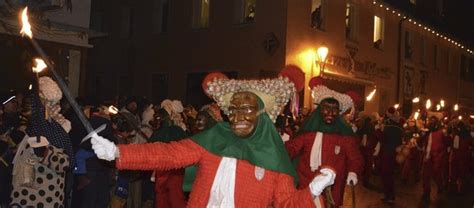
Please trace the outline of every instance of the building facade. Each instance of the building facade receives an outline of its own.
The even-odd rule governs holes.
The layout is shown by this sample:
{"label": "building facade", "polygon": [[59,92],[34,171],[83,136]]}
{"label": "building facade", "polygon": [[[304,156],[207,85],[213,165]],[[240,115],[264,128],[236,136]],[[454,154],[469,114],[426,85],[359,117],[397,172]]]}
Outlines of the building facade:
{"label": "building facade", "polygon": [[[148,0],[139,3],[123,0],[115,4],[109,4],[104,0],[103,5],[94,7],[103,9],[94,17],[95,11],[90,20],[99,19],[109,36],[92,40],[94,47],[89,53],[87,90],[88,94],[109,97],[120,95],[140,95],[149,97],[153,101],[158,102],[165,98],[181,99],[186,103],[201,105],[209,101],[200,88],[202,79],[206,73],[216,70],[226,72],[230,77],[249,78],[274,77],[287,64],[299,65],[306,72],[306,83],[313,76],[323,74],[329,86],[341,92],[356,90],[363,98],[376,89],[375,97],[359,106],[359,110],[384,112],[387,107],[400,103],[407,112],[419,107],[410,102],[415,97],[434,100],[443,99],[448,103],[462,103],[466,107],[472,106],[472,79],[462,78],[472,76],[473,56],[468,46],[446,34],[436,31],[436,27],[427,24],[399,8],[386,3],[364,0],[331,1],[327,0],[238,0],[228,1],[206,0]],[[320,46],[325,46],[330,50],[326,60],[322,62],[316,51]],[[311,107],[309,91],[305,89],[303,106]]]}

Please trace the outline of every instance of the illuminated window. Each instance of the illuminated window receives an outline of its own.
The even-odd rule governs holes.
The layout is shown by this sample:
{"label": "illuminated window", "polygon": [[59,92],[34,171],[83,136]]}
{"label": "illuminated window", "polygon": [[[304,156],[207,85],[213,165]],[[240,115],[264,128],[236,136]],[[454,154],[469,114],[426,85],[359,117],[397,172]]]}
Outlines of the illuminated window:
{"label": "illuminated window", "polygon": [[373,39],[374,47],[377,48],[381,49],[383,45],[383,19],[377,16],[374,16],[374,22]]}
{"label": "illuminated window", "polygon": [[314,28],[320,29],[324,29],[325,27],[325,16],[326,10],[325,8],[327,7],[326,0],[311,0],[312,4],[311,5],[311,26]]}
{"label": "illuminated window", "polygon": [[355,40],[356,36],[355,38],[356,31],[355,33],[356,28],[355,13],[355,6],[352,4],[348,3],[346,4],[345,21],[345,30],[346,38],[350,39]]}
{"label": "illuminated window", "polygon": [[209,10],[210,0],[193,0],[193,12],[192,27],[195,29],[204,28],[208,28],[209,26]]}
{"label": "illuminated window", "polygon": [[255,19],[256,11],[256,0],[234,0],[235,4],[234,8],[235,10],[235,14],[234,23],[239,24],[246,24],[253,23]]}

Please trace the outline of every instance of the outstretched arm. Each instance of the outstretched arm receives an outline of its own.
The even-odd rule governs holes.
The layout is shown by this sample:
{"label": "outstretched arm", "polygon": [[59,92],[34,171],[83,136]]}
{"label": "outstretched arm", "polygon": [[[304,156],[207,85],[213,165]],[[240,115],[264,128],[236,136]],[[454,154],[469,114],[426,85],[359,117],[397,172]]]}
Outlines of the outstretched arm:
{"label": "outstretched arm", "polygon": [[198,163],[205,151],[201,146],[189,139],[185,139],[178,142],[163,143],[159,142],[144,144],[122,145],[118,145],[119,152],[119,156],[116,161],[117,168],[120,169],[143,170],[166,170],[180,168],[192,165]]}

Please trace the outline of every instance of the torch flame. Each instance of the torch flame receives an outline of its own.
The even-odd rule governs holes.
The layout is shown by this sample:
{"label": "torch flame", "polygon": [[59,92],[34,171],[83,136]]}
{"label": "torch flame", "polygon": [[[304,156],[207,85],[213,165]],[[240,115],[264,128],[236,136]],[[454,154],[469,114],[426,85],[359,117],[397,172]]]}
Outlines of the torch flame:
{"label": "torch flame", "polygon": [[400,108],[399,107],[399,104],[395,104],[394,107],[396,109]]}
{"label": "torch flame", "polygon": [[419,97],[415,97],[412,101],[414,103],[418,103],[420,101]]}
{"label": "torch flame", "polygon": [[30,90],[32,90],[32,84],[30,84],[28,88]]}
{"label": "torch flame", "polygon": [[419,112],[415,112],[414,117],[415,120],[417,120],[419,116]]}
{"label": "torch flame", "polygon": [[22,23],[22,27],[20,33],[20,34],[24,36],[25,35],[32,39],[33,35],[33,34],[31,30],[31,26],[28,20],[28,16],[27,11],[28,7],[25,7],[25,9],[23,9],[21,16]]}
{"label": "torch flame", "polygon": [[462,116],[458,116],[458,119],[461,120],[462,120]]}
{"label": "torch flame", "polygon": [[470,118],[473,119],[474,119],[474,115],[470,115]]}
{"label": "torch flame", "polygon": [[427,110],[431,108],[431,101],[429,98],[426,102],[426,105],[425,106]]}
{"label": "torch flame", "polygon": [[459,107],[458,104],[455,104],[454,109],[454,111],[458,111]]}
{"label": "torch flame", "polygon": [[39,58],[35,58],[36,67],[35,65],[32,69],[33,72],[38,73],[39,73],[44,70],[47,66],[44,61],[45,60],[43,60]]}
{"label": "torch flame", "polygon": [[441,109],[441,105],[439,104],[437,105],[436,106],[436,111],[439,111]]}
{"label": "torch flame", "polygon": [[371,100],[375,94],[376,92],[376,87],[366,98],[367,101],[371,101]]}
{"label": "torch flame", "polygon": [[442,100],[440,102],[441,107],[444,107],[445,106],[445,102],[446,101]]}
{"label": "torch flame", "polygon": [[114,106],[112,105],[108,107],[108,111],[112,114],[114,114],[114,115],[118,113],[118,109]]}

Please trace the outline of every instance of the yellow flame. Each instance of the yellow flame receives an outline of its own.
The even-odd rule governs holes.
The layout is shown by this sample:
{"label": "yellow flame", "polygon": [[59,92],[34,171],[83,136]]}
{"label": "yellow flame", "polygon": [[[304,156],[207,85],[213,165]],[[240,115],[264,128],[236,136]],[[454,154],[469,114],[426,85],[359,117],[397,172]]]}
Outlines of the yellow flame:
{"label": "yellow flame", "polygon": [[366,98],[367,101],[371,101],[376,92],[376,87]]}
{"label": "yellow flame", "polygon": [[431,105],[431,101],[429,98],[426,102],[426,105],[425,106],[427,110],[430,109],[432,104]]}
{"label": "yellow flame", "polygon": [[455,104],[454,107],[454,111],[458,111],[459,107],[458,104]]}
{"label": "yellow flame", "polygon": [[32,84],[30,84],[28,88],[30,90],[32,90]]}
{"label": "yellow flame", "polygon": [[35,62],[36,64],[33,68],[32,66],[32,71],[36,73],[39,73],[44,70],[47,66],[44,61],[45,60],[43,60],[39,58],[35,58]]}
{"label": "yellow flame", "polygon": [[418,103],[420,101],[419,97],[415,97],[412,101],[414,103]]}
{"label": "yellow flame", "polygon": [[32,39],[33,35],[33,34],[31,30],[31,26],[28,20],[28,16],[27,11],[28,7],[24,7],[26,8],[22,10],[21,21],[22,19],[22,27],[20,33],[20,34],[24,36],[25,35]]}
{"label": "yellow flame", "polygon": [[474,119],[474,115],[470,115],[470,118],[473,119]]}
{"label": "yellow flame", "polygon": [[438,112],[441,108],[441,105],[439,104],[437,106],[436,104],[436,109]]}
{"label": "yellow flame", "polygon": [[118,113],[118,109],[114,106],[112,105],[108,107],[108,111],[112,114],[117,114]]}
{"label": "yellow flame", "polygon": [[399,104],[395,104],[394,107],[396,109],[400,108],[399,107]]}
{"label": "yellow flame", "polygon": [[415,120],[417,120],[419,116],[419,112],[415,112],[414,117]]}
{"label": "yellow flame", "polygon": [[442,100],[440,102],[441,107],[444,107],[445,106],[445,102],[446,101]]}
{"label": "yellow flame", "polygon": [[458,116],[458,119],[461,120],[462,120],[463,117],[462,116]]}

